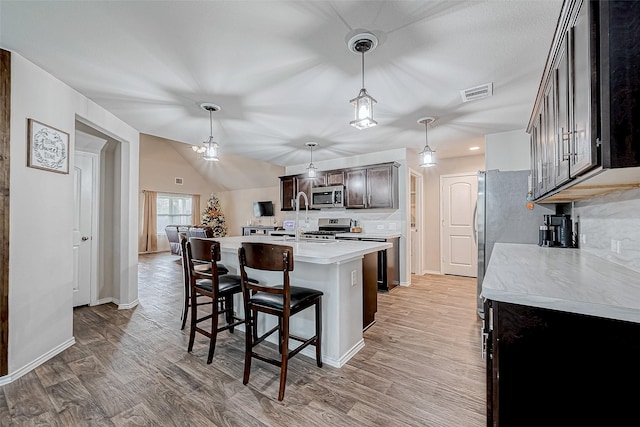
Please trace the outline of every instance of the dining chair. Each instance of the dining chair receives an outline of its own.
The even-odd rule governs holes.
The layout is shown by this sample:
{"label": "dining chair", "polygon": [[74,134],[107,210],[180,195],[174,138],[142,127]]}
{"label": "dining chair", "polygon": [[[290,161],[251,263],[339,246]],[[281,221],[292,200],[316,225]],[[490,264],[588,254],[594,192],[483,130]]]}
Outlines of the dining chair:
{"label": "dining chair", "polygon": [[[187,232],[179,232],[183,273],[183,283],[184,287],[183,296],[183,307],[181,317],[182,322],[181,327],[181,331],[185,328],[191,304],[191,298],[189,268],[186,251],[186,244],[188,240]],[[201,263],[194,259],[195,269],[203,273],[211,273],[211,266],[209,262]],[[221,262],[216,262],[218,274],[228,274],[229,270]],[[212,304],[210,299],[205,302],[198,302],[199,305],[203,305]],[[196,296],[205,296],[200,294]]]}
{"label": "dining chair", "polygon": [[[190,286],[191,313],[190,332],[188,351],[192,352],[196,332],[209,338],[209,350],[207,364],[211,363],[214,354],[217,334],[225,330],[233,334],[235,326],[242,324],[245,320],[235,316],[233,301],[233,296],[241,291],[241,279],[239,275],[225,274],[219,274],[217,263],[220,259],[220,243],[213,240],[192,237],[186,241],[185,246]],[[207,297],[211,306],[211,313],[198,318],[198,307],[203,304],[198,302],[198,297]],[[198,325],[207,320],[211,320],[211,325],[208,330]],[[219,326],[219,315],[224,315],[226,324]],[[208,263],[210,271],[201,271],[203,263]]]}
{"label": "dining chair", "polygon": [[[290,273],[294,268],[293,247],[266,243],[243,242],[238,250],[240,274],[245,316],[245,359],[243,384],[249,384],[252,357],[280,367],[280,380],[278,396],[279,401],[283,400],[284,396],[289,359],[296,355],[307,346],[315,345],[317,367],[322,367],[321,348],[322,324],[322,291],[304,287],[290,286]],[[290,333],[290,317],[310,307],[315,307],[315,335],[309,338],[304,338]],[[282,284],[253,283],[248,280],[248,269],[270,271],[282,271]],[[278,334],[278,348],[280,355],[279,359],[268,357],[254,349],[277,330]],[[258,312],[276,316],[278,320],[277,326],[258,336]],[[297,347],[289,349],[289,339],[301,342]]]}

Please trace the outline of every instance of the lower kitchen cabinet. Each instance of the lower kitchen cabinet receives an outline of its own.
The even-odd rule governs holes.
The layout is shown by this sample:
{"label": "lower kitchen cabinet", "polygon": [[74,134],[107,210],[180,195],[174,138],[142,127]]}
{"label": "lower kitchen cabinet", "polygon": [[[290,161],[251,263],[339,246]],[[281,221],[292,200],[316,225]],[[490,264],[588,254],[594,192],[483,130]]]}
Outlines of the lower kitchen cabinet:
{"label": "lower kitchen cabinet", "polygon": [[638,424],[637,406],[640,396],[637,388],[640,383],[640,324],[629,322],[497,301],[487,300],[485,304],[484,351],[487,363],[487,426],[618,426]]}
{"label": "lower kitchen cabinet", "polygon": [[375,323],[375,315],[377,311],[377,282],[378,258],[376,253],[371,253],[364,256],[363,261],[363,330],[367,329]]}

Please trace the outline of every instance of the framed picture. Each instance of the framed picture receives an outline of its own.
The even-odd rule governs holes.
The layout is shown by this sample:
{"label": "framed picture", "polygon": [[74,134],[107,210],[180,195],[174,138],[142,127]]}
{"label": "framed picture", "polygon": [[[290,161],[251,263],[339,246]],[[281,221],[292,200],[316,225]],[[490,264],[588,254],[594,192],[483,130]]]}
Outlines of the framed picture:
{"label": "framed picture", "polygon": [[65,174],[69,174],[69,134],[39,122],[33,119],[28,119],[28,141],[27,166],[30,167]]}

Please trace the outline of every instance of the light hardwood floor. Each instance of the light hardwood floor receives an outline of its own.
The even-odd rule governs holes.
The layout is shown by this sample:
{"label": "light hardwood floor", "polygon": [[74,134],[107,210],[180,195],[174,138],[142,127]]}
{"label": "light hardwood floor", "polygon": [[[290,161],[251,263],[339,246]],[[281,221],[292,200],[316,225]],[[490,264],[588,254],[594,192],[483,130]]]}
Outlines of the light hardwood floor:
{"label": "light hardwood floor", "polygon": [[284,402],[277,402],[278,368],[254,359],[249,386],[242,385],[244,337],[242,332],[220,334],[212,365],[206,365],[208,341],[199,334],[192,354],[187,353],[188,327],[180,332],[182,286],[181,267],[169,253],[139,256],[139,306],[130,310],[118,310],[112,304],[74,309],[75,345],[14,382],[0,388],[0,426],[52,425],[56,426],[123,425],[202,426],[437,426],[472,427],[485,425],[485,369],[480,353],[481,322],[475,312],[475,279],[436,275],[412,276],[412,286],[396,288],[389,293],[379,294],[377,323],[365,332],[365,347],[341,369],[326,366],[318,369],[313,359],[300,355],[291,360]]}

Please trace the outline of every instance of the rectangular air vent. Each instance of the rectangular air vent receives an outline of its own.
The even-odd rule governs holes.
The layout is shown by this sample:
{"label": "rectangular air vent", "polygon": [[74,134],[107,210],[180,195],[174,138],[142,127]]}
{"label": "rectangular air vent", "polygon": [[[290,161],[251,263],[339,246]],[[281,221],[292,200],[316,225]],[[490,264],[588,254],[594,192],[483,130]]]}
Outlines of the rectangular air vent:
{"label": "rectangular air vent", "polygon": [[180,178],[176,177],[175,180],[175,184],[178,185],[183,185],[183,178]]}
{"label": "rectangular air vent", "polygon": [[493,84],[491,83],[481,85],[466,89],[460,91],[463,102],[467,102],[484,98],[492,96],[493,92]]}

